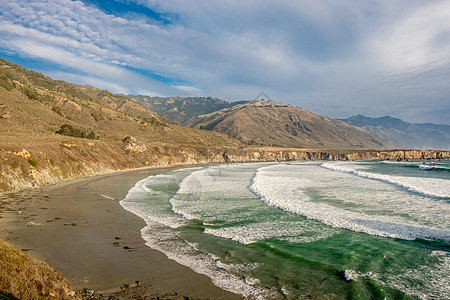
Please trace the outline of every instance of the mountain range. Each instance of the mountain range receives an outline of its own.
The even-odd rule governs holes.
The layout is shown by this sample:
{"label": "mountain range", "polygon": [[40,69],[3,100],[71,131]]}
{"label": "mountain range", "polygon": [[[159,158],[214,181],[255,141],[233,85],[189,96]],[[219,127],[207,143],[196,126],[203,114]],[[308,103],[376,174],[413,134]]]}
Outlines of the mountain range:
{"label": "mountain range", "polygon": [[395,146],[358,127],[311,112],[298,107],[266,100],[229,102],[224,100],[208,97],[170,97],[166,98],[128,95],[128,98],[141,104],[149,109],[158,113],[169,120],[183,125],[227,134],[248,145],[257,145],[302,148],[323,149],[383,149],[394,148]]}
{"label": "mountain range", "polygon": [[385,140],[402,148],[415,149],[431,149],[450,150],[450,126],[430,123],[410,123],[403,121],[400,119],[387,116],[376,118],[367,117],[362,115],[358,115],[341,120],[347,123],[363,128],[367,131]]}

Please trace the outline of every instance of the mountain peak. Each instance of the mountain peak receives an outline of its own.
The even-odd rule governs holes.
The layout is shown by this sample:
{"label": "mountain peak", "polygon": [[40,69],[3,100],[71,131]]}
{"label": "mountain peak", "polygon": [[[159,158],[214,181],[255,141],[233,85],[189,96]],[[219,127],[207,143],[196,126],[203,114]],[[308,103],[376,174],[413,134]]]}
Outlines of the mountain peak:
{"label": "mountain peak", "polygon": [[276,102],[271,100],[259,99],[261,100],[256,100],[250,101],[248,102],[248,106],[255,107],[289,107],[289,105],[281,103]]}

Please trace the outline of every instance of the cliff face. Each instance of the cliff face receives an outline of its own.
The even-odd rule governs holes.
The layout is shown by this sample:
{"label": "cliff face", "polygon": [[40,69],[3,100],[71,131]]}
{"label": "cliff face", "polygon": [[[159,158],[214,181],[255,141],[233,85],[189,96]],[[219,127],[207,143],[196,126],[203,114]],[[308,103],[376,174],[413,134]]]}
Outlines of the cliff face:
{"label": "cliff face", "polygon": [[366,160],[370,161],[393,160],[399,161],[404,160],[433,159],[450,159],[450,151],[428,150],[387,150],[383,151],[369,150],[312,150],[290,149],[278,148],[268,149],[248,148],[243,150],[233,151],[228,151],[223,154],[224,161],[228,163],[247,162],[263,162],[286,161],[317,160],[327,160],[332,161],[336,160],[343,161]]}
{"label": "cliff face", "polygon": [[51,141],[30,138],[29,142],[17,146],[1,147],[0,153],[0,193],[12,192],[82,177],[108,173],[115,171],[144,167],[156,167],[222,163],[257,162],[292,161],[299,160],[400,160],[423,159],[450,159],[450,151],[416,150],[394,150],[390,151],[362,150],[312,150],[266,147],[207,147],[177,146],[159,143],[145,143],[132,138],[117,142],[91,141],[79,138],[58,138]]}

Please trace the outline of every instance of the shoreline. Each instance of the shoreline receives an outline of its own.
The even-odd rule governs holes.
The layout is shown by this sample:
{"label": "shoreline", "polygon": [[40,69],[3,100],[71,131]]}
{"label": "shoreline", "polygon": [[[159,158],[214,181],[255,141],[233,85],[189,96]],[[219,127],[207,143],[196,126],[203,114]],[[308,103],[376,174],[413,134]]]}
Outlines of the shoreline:
{"label": "shoreline", "polygon": [[151,296],[175,295],[203,299],[242,299],[242,297],[219,288],[212,283],[211,279],[169,259],[163,253],[146,246],[139,231],[145,226],[144,220],[125,210],[119,203],[136,182],[149,176],[168,170],[191,167],[185,165],[165,168],[146,168],[122,171],[64,182],[58,184],[1,196],[0,205],[0,238],[26,251],[34,257],[44,261],[64,275],[69,281],[73,290],[81,290],[87,288],[106,295],[120,296],[126,298],[134,294]]}

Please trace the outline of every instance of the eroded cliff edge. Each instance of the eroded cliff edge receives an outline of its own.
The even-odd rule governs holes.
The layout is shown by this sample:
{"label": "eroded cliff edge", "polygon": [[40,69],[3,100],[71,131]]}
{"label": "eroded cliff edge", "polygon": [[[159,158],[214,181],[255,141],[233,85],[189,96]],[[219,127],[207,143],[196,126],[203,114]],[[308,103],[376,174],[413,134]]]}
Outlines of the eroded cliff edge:
{"label": "eroded cliff edge", "polygon": [[124,170],[145,167],[164,167],[168,166],[228,163],[317,160],[400,160],[433,159],[450,159],[450,151],[428,150],[324,150],[264,147],[211,147],[175,146],[168,144],[156,144],[140,143],[133,138],[119,142],[92,141],[83,139],[71,139],[47,141],[34,140],[30,137],[30,141],[20,146],[12,146],[0,148],[0,193],[5,193],[57,183],[73,179]]}

